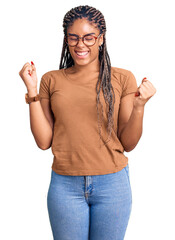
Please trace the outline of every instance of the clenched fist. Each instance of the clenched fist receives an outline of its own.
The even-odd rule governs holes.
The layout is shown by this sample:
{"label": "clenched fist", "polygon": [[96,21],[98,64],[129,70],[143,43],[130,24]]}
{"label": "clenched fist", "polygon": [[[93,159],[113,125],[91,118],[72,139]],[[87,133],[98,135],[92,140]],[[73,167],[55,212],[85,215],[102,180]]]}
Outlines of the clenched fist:
{"label": "clenched fist", "polygon": [[36,68],[33,62],[31,62],[31,64],[27,62],[22,68],[19,73],[20,76],[24,82],[27,88],[27,90],[36,90],[37,88],[37,81]]}
{"label": "clenched fist", "polygon": [[135,95],[134,103],[134,107],[144,107],[145,103],[156,93],[156,89],[155,88],[151,82],[145,78],[144,77],[140,86],[139,86],[137,91]]}

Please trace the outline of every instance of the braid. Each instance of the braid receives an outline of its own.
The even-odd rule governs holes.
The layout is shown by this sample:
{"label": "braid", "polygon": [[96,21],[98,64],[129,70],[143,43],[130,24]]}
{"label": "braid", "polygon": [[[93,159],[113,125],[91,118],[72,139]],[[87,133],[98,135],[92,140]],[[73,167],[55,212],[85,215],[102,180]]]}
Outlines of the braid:
{"label": "braid", "polygon": [[[100,30],[100,34],[103,34],[103,40],[102,49],[99,53],[100,69],[98,80],[96,85],[97,99],[96,97],[97,103],[97,114],[98,118],[99,134],[101,139],[103,142],[101,135],[101,128],[103,120],[103,106],[100,100],[100,93],[101,89],[102,89],[106,105],[107,105],[108,113],[107,115],[108,121],[107,129],[110,137],[113,126],[113,116],[115,99],[115,95],[113,87],[111,83],[111,64],[109,55],[107,51],[106,40],[105,36],[106,30],[106,25],[104,17],[102,13],[98,10],[92,7],[86,5],[84,6],[80,6],[73,8],[65,14],[63,21],[63,28],[64,36],[62,52],[61,57],[59,69],[70,67],[74,65],[74,61],[70,54],[68,46],[65,40],[66,40],[67,31],[68,27],[72,26],[75,20],[78,19],[86,18],[90,23],[94,24]],[[99,106],[101,106],[101,120],[100,122]]]}

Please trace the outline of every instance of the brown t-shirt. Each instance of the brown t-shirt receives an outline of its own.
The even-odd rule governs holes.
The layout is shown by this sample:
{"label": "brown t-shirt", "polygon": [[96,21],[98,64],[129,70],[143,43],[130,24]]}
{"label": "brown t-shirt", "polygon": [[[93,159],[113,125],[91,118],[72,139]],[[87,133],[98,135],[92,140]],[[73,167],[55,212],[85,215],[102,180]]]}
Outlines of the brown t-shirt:
{"label": "brown t-shirt", "polygon": [[[98,120],[96,104],[96,99],[97,95],[96,90],[96,86],[98,78],[98,73],[89,74],[88,81],[83,81],[83,79],[78,79],[74,80],[66,74],[65,69],[53,70],[45,73],[41,79],[39,91],[41,98],[46,98],[50,100],[51,104],[51,108],[54,115],[54,134],[51,148],[54,156],[52,167],[53,171],[59,174],[64,175],[80,176],[84,175],[100,175],[118,172],[124,168],[128,163],[128,159],[124,154],[124,149],[117,136],[117,131],[118,113],[120,105],[120,99],[128,94],[133,93],[137,91],[137,83],[135,77],[131,71],[121,68],[111,67],[111,82],[113,86],[115,94],[114,129],[112,132],[110,141],[105,145],[101,140],[99,135]],[[106,104],[101,89],[100,98],[104,111],[104,118],[101,130],[102,137],[104,141],[106,140],[108,135],[107,130],[107,125]]]}

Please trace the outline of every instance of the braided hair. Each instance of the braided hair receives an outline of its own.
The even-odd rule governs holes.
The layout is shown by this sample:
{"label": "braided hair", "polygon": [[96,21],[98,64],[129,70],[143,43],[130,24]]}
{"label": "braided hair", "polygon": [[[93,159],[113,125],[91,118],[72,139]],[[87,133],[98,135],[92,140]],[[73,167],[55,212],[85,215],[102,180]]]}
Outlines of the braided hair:
{"label": "braided hair", "polygon": [[[106,30],[106,25],[104,17],[102,13],[98,10],[92,7],[86,5],[84,6],[80,6],[73,8],[65,14],[63,21],[63,30],[64,34],[63,45],[59,69],[68,68],[74,65],[74,61],[69,51],[69,48],[65,40],[67,33],[68,26],[72,26],[75,20],[84,18],[88,20],[90,23],[94,23],[96,27],[100,30],[100,34],[103,34],[103,40],[102,49],[99,48],[99,52],[100,70],[98,80],[96,85],[97,99],[97,106],[96,104],[98,120],[99,133],[101,139],[102,139],[101,134],[101,129],[103,118],[103,107],[100,101],[100,92],[102,88],[105,101],[108,111],[107,115],[108,119],[107,132],[108,130],[108,137],[111,136],[111,133],[114,122],[113,121],[113,116],[115,100],[115,94],[111,82],[111,64],[108,52],[107,51],[106,40],[105,36]],[[102,119],[100,122],[99,106],[98,106],[100,103],[102,114],[101,113]]]}

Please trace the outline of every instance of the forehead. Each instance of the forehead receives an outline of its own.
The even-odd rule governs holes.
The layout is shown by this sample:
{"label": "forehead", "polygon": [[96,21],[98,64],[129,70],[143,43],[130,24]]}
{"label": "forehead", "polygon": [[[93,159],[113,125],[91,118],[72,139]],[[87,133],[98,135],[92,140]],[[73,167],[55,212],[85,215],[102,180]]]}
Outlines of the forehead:
{"label": "forehead", "polygon": [[68,33],[73,33],[79,35],[84,35],[90,33],[94,33],[99,34],[100,31],[99,30],[96,26],[96,25],[92,23],[85,19],[76,19],[73,24],[73,25],[68,27],[67,32]]}

